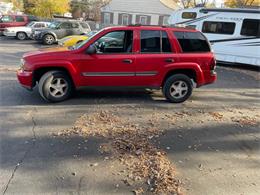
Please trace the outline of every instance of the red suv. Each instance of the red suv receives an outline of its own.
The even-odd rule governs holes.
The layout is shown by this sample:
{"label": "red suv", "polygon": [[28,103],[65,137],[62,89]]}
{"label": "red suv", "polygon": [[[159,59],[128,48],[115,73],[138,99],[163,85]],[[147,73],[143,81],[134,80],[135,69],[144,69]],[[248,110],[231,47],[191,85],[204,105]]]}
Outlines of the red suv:
{"label": "red suv", "polygon": [[215,70],[216,64],[214,55],[211,51],[209,43],[203,34],[195,30],[182,28],[165,27],[155,26],[133,26],[112,27],[106,28],[88,39],[72,47],[66,48],[54,48],[45,50],[41,50],[25,54],[21,62],[21,67],[17,73],[18,79],[22,86],[31,89],[38,83],[39,94],[47,101],[56,102],[62,101],[70,97],[74,89],[86,86],[93,86],[97,87],[112,86],[122,87],[129,86],[160,89],[161,87],[165,96],[170,102],[179,103],[184,101],[189,98],[192,93],[193,87],[199,87],[206,84],[213,83],[216,79],[216,74]]}
{"label": "red suv", "polygon": [[30,22],[32,21],[36,21],[38,19],[34,16],[24,15],[3,15],[0,19],[0,34],[2,34],[5,28],[11,27],[24,26]]}

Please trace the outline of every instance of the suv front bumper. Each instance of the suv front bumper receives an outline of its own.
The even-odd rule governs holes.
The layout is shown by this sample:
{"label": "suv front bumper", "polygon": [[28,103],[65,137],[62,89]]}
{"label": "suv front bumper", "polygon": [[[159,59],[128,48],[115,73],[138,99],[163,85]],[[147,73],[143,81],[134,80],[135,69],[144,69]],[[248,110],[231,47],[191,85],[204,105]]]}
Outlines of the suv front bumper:
{"label": "suv front bumper", "polygon": [[33,86],[32,88],[33,78],[33,73],[30,71],[24,71],[23,69],[19,69],[17,72],[17,77],[20,84],[24,87],[29,90],[32,90]]}

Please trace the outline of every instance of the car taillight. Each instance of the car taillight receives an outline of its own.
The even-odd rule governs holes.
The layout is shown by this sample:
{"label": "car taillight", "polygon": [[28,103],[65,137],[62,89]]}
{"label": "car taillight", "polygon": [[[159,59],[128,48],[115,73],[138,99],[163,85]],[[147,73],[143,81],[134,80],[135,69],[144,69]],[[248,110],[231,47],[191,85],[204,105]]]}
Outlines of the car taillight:
{"label": "car taillight", "polygon": [[216,61],[215,57],[213,57],[210,64],[210,71],[212,75],[215,75],[216,73],[215,69],[216,71]]}

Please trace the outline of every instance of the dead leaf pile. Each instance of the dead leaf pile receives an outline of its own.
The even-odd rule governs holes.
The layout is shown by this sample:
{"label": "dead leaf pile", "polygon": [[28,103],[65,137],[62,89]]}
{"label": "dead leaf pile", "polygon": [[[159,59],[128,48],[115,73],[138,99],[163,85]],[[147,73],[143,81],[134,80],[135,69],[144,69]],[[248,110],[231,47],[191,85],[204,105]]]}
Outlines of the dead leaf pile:
{"label": "dead leaf pile", "polygon": [[210,115],[216,120],[222,120],[223,119],[223,115],[217,112],[209,112]]}
{"label": "dead leaf pile", "polygon": [[124,183],[133,187],[142,184],[146,184],[146,189],[142,189],[134,190],[134,192],[142,192],[144,193],[148,191],[158,194],[180,194],[180,181],[175,178],[175,169],[167,157],[165,152],[159,149],[152,144],[152,139],[159,136],[162,132],[157,128],[155,123],[151,123],[151,121],[147,121],[147,124],[142,124],[142,126],[129,121],[123,120],[118,116],[116,116],[110,112],[103,111],[90,115],[84,115],[78,119],[73,127],[62,132],[60,135],[69,136],[73,134],[88,136],[95,136],[107,138],[108,142],[100,146],[100,151],[103,153],[110,153],[115,158],[119,159],[127,168],[129,173]]}
{"label": "dead leaf pile", "polygon": [[233,118],[232,117],[232,121],[238,123],[240,124],[238,125],[245,126],[255,126],[259,125],[259,121],[256,120],[258,119],[246,116],[243,117],[237,119]]}

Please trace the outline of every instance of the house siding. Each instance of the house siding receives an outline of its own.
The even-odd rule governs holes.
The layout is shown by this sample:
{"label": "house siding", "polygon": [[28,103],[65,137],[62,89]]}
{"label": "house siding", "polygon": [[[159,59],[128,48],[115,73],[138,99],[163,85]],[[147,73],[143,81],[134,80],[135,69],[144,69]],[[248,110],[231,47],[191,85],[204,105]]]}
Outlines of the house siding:
{"label": "house siding", "polygon": [[[159,0],[133,0],[129,1],[121,0],[112,0],[109,4],[101,8],[101,13],[105,12],[109,12],[114,14],[111,17],[111,25],[122,25],[122,15],[124,14],[128,14],[131,21],[129,23],[131,24],[140,23],[140,17],[143,16],[147,16],[147,24],[156,25],[160,24],[160,26],[163,22],[163,17],[165,16],[169,16],[174,10],[166,6]],[[101,15],[102,21],[100,22],[104,23],[104,15]]]}

